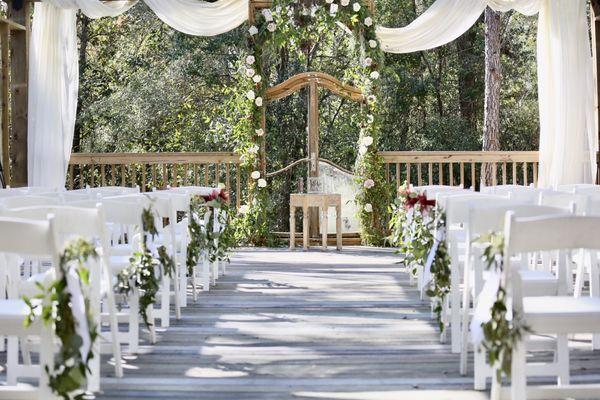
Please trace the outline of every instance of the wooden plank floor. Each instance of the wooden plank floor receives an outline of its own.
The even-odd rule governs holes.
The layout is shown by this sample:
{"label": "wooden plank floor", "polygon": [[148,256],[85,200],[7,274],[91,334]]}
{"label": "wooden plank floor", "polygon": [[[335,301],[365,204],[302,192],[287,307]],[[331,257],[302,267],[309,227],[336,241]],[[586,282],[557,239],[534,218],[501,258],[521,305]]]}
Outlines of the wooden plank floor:
{"label": "wooden plank floor", "polygon": [[[128,357],[124,379],[116,379],[110,366],[103,362],[102,399],[332,399],[486,399],[488,394],[472,391],[472,377],[460,377],[458,370],[458,356],[450,353],[449,346],[440,344],[438,332],[430,317],[429,304],[419,301],[417,291],[408,284],[408,278],[391,251],[353,247],[339,253],[332,251],[243,250],[234,256],[226,274],[210,292],[202,294],[197,303],[185,307],[181,321],[174,321],[168,330],[159,330],[159,341],[155,346],[143,345],[138,356]],[[578,354],[575,380],[597,378],[600,374],[600,355],[586,350]]]}

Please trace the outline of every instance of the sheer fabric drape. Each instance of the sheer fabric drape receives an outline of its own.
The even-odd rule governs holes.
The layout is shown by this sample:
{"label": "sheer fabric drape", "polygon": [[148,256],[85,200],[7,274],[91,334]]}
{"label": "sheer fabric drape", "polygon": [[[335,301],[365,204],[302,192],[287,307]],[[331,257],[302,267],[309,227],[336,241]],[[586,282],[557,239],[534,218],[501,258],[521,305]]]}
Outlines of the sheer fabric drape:
{"label": "sheer fabric drape", "polygon": [[596,153],[598,149],[594,113],[594,76],[585,0],[437,0],[429,9],[408,25],[401,28],[378,28],[378,34],[385,52],[405,53],[430,49],[450,42],[466,32],[477,20],[487,6],[499,11],[515,10],[529,16],[539,12],[538,21],[537,53],[540,124],[540,147],[539,186],[548,187],[571,183],[593,183],[596,177]]}
{"label": "sheer fabric drape", "polygon": [[[47,0],[35,4],[31,39],[29,81],[28,184],[35,186],[63,187],[71,151],[76,117],[79,78],[77,44],[76,13],[79,9],[90,18],[113,17],[125,12],[134,5],[137,1],[120,1],[104,3],[98,0]],[[158,17],[173,28],[188,34],[207,36],[217,35],[235,28],[247,20],[248,0],[222,0],[212,3],[196,0],[144,0]]]}

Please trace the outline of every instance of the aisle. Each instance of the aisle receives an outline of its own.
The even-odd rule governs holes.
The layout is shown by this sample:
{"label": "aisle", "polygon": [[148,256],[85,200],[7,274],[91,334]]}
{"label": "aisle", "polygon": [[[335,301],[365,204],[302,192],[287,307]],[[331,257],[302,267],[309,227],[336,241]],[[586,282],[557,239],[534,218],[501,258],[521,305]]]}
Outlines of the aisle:
{"label": "aisle", "polygon": [[[408,285],[408,278],[397,263],[397,258],[389,251],[355,247],[342,252],[292,252],[281,250],[246,250],[234,257],[227,276],[221,279],[216,288],[201,296],[198,303],[184,310],[183,318],[160,336],[157,346],[142,346],[139,358],[129,360],[124,379],[103,378],[104,399],[282,399],[286,398],[395,399],[405,396],[399,391],[420,389],[468,389],[472,384],[471,378],[459,377],[457,357],[449,353],[449,346],[439,344],[437,331],[430,318],[429,306],[419,301],[416,290]],[[423,393],[424,398],[455,399],[457,394]],[[460,399],[482,399],[487,397],[479,393],[461,394]],[[113,370],[105,367],[103,371],[108,377]],[[420,399],[412,392],[410,399]]]}

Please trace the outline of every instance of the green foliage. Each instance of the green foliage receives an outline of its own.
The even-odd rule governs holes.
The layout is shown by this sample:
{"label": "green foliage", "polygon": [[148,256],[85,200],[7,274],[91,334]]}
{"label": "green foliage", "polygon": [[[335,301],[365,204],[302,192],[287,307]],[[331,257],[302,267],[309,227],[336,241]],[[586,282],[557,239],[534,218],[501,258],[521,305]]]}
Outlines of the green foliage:
{"label": "green foliage", "polygon": [[[406,181],[399,190],[399,197],[392,206],[392,215],[390,221],[390,235],[387,239],[392,246],[398,247],[397,252],[404,255],[404,264],[414,275],[419,268],[425,268],[429,256],[435,245],[435,254],[430,269],[432,277],[432,283],[426,294],[434,301],[434,312],[441,332],[445,327],[442,320],[443,305],[446,297],[450,291],[450,259],[445,238],[445,212],[432,201],[428,201],[425,195],[408,189]],[[434,237],[434,232],[439,232],[439,237]]]}
{"label": "green foliage", "polygon": [[148,239],[153,240],[158,233],[155,223],[154,215],[151,207],[143,209],[142,216],[143,227],[142,238],[142,250],[134,253],[130,259],[130,266],[119,273],[115,288],[120,294],[128,295],[136,288],[139,292],[139,313],[148,329],[152,325],[148,319],[147,311],[149,306],[153,306],[156,302],[156,296],[160,287],[160,282],[163,275],[174,276],[176,266],[174,259],[168,254],[165,245],[159,246],[156,250],[156,257],[153,253],[148,244]]}
{"label": "green foliage", "polygon": [[[488,352],[488,362],[490,366],[497,367],[497,378],[500,382],[503,372],[509,378],[511,374],[512,350],[525,333],[531,332],[530,328],[526,325],[519,314],[513,311],[511,320],[508,318],[507,297],[505,282],[501,282],[497,291],[496,299],[491,309],[491,320],[482,324],[484,338],[482,345]],[[490,233],[475,240],[486,245],[483,255],[487,269],[495,269],[498,273],[502,273],[503,267],[504,235],[500,233]]]}
{"label": "green foliage", "polygon": [[[68,243],[60,257],[57,275],[61,277],[46,286],[40,283],[36,284],[41,292],[32,299],[24,297],[24,301],[28,305],[30,312],[23,324],[27,327],[37,320],[36,310],[41,302],[41,319],[45,325],[52,327],[54,334],[61,344],[58,352],[55,356],[53,366],[45,371],[49,377],[49,386],[56,395],[66,400],[78,400],[84,398],[84,393],[82,389],[90,372],[89,364],[93,356],[92,348],[97,336],[97,329],[89,302],[89,271],[85,265],[91,258],[96,259],[98,255],[93,245],[81,237]],[[67,280],[72,268],[75,268],[84,299],[90,345],[88,353],[83,355],[81,353],[84,340],[77,332],[77,324],[72,308],[72,294],[69,290]]]}

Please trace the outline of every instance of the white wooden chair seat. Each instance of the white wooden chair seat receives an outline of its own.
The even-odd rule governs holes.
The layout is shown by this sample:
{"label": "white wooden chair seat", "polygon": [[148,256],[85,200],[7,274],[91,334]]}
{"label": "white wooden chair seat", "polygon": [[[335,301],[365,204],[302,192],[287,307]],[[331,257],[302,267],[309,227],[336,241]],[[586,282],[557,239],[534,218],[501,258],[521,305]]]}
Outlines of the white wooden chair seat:
{"label": "white wooden chair seat", "polygon": [[586,297],[576,298],[569,296],[543,296],[539,297],[523,297],[523,312],[527,325],[536,333],[542,334],[545,333],[560,334],[577,333],[596,333],[600,332],[600,298]]}

